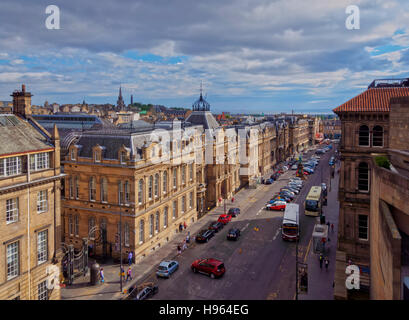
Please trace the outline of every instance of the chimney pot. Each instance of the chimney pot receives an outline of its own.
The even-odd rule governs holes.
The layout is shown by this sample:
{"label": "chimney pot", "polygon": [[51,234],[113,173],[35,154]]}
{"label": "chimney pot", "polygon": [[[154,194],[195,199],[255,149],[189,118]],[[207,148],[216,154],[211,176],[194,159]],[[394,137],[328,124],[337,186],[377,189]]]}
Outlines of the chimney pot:
{"label": "chimney pot", "polygon": [[25,84],[22,84],[22,91],[24,94],[25,90]]}

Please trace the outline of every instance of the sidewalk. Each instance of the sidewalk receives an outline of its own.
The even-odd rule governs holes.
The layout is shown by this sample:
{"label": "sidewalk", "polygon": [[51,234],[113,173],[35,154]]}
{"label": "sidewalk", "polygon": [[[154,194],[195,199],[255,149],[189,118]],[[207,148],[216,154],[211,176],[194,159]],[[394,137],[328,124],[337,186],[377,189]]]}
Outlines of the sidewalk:
{"label": "sidewalk", "polygon": [[[336,164],[334,177],[331,181],[331,189],[328,193],[328,205],[324,207],[323,211],[327,222],[334,225],[334,231],[329,230],[328,236],[330,240],[328,244],[330,249],[328,255],[329,263],[328,270],[325,269],[325,263],[320,270],[319,255],[313,252],[311,247],[306,262],[308,265],[308,294],[298,294],[298,300],[334,300],[334,291],[333,284],[335,272],[335,267],[337,244],[338,225],[339,215],[339,204],[337,200],[339,176],[337,172],[340,164]],[[326,187],[329,187],[328,182]]]}
{"label": "sidewalk", "polygon": [[[167,243],[154,252],[150,254],[142,260],[131,266],[132,270],[133,280],[127,282],[123,282],[123,290],[128,288],[136,283],[140,284],[147,281],[150,277],[152,267],[157,266],[162,260],[175,259],[177,256],[177,245],[183,242],[189,232],[192,237],[199,231],[210,224],[210,222],[216,220],[217,216],[225,211],[223,204],[212,209],[195,223],[176,235]],[[94,286],[89,285],[90,277],[89,270],[87,276],[76,279],[73,285],[62,288],[62,299],[77,300],[116,300],[125,298],[126,295],[120,292],[119,275],[120,264],[105,263],[99,265],[104,268],[105,279],[105,283]],[[255,196],[263,185],[259,185],[256,189],[244,188],[234,195],[234,203],[230,200],[226,201],[226,210],[232,207],[239,207],[243,213],[251,204],[248,199]],[[186,250],[196,245],[191,240],[191,242]],[[286,171],[280,178],[285,178],[290,171]],[[128,268],[127,263],[122,266],[126,272]],[[91,266],[94,261],[90,258],[89,265]]]}

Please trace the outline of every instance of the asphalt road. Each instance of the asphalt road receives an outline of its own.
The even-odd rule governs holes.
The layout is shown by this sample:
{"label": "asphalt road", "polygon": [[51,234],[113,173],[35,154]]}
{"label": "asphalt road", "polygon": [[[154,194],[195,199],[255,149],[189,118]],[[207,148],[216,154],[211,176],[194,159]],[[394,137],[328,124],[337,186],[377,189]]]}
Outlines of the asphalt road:
{"label": "asphalt road", "polygon": [[[279,180],[270,185],[262,185],[256,197],[248,199],[248,203],[241,209],[241,214],[235,218],[212,238],[208,243],[200,244],[195,243],[178,258],[179,268],[169,279],[156,279],[155,274],[156,266],[152,269],[148,280],[156,282],[159,287],[159,292],[151,299],[160,300],[199,300],[203,299],[212,300],[253,300],[294,299],[295,289],[295,244],[281,240],[281,232],[282,212],[267,211],[263,208],[272,195],[288,182],[289,178],[295,176],[295,171],[290,171],[282,175]],[[304,216],[303,202],[311,187],[326,182],[328,187],[329,175],[329,167],[328,163],[330,156],[334,154],[334,149],[321,156],[320,162],[314,174],[310,175],[300,193],[294,202],[300,204],[300,219],[301,235],[299,243],[299,257],[301,262],[306,255],[316,217]],[[218,279],[213,279],[200,273],[194,274],[190,268],[192,262],[199,258],[215,258],[223,261],[227,270],[224,276]],[[241,235],[238,241],[229,241],[225,238],[230,227],[238,227],[241,231]],[[220,213],[213,213],[215,221]],[[309,152],[307,158],[314,152]]]}

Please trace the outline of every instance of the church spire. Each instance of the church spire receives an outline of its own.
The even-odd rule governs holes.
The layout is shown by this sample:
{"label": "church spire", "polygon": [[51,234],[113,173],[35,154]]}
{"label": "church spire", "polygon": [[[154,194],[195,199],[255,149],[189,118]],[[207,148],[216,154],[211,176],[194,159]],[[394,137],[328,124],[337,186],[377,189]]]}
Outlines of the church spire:
{"label": "church spire", "polygon": [[117,111],[123,111],[125,108],[125,106],[122,95],[121,85],[120,85],[118,98],[117,103]]}

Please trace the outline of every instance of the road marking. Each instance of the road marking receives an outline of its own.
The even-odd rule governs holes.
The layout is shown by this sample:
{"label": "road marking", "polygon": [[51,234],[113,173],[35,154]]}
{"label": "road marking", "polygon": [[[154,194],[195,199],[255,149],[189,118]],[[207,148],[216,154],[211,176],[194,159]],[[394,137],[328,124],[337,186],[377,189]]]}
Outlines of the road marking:
{"label": "road marking", "polygon": [[281,228],[282,227],[278,228],[274,237],[273,238],[274,241],[277,237],[281,229]]}
{"label": "road marking", "polygon": [[245,226],[246,227],[244,227],[240,230],[243,232],[249,225],[249,224],[248,222]]}
{"label": "road marking", "polygon": [[263,207],[257,212],[256,216],[258,216],[260,213],[264,208]]}

